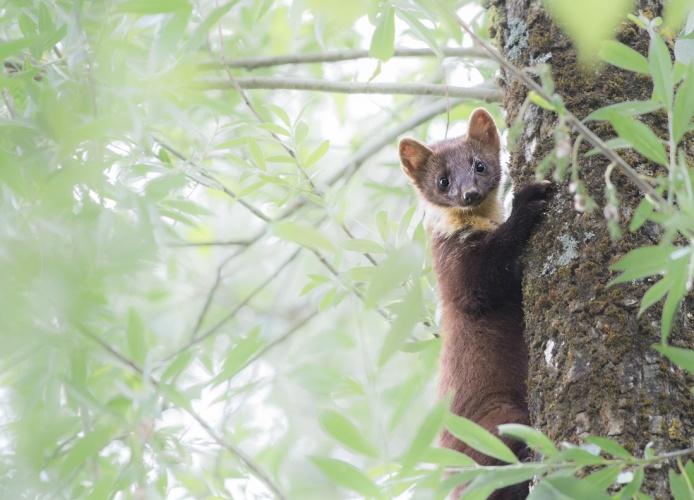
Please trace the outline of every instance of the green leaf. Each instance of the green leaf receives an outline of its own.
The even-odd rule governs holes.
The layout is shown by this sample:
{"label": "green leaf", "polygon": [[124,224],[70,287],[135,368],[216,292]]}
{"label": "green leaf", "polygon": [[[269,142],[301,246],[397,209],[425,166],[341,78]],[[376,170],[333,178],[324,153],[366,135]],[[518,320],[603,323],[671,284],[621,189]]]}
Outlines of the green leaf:
{"label": "green leaf", "polygon": [[371,442],[367,439],[362,431],[351,421],[346,417],[334,410],[326,410],[321,413],[319,419],[322,427],[329,435],[350,449],[358,453],[374,457],[378,456],[378,452]]}
{"label": "green leaf", "polygon": [[128,317],[127,336],[129,352],[135,362],[141,366],[144,364],[148,350],[145,335],[145,330],[144,325],[141,319],[133,309],[131,309]]}
{"label": "green leaf", "polygon": [[625,486],[619,493],[619,500],[631,500],[632,498],[640,489],[644,479],[644,469],[640,467],[635,470],[633,476],[632,481]]}
{"label": "green leaf", "polygon": [[599,456],[579,447],[573,447],[561,451],[561,452],[551,459],[551,462],[572,461],[579,465],[585,466],[604,465],[607,460]]}
{"label": "green leaf", "polygon": [[383,344],[378,360],[379,367],[384,365],[390,358],[405,342],[410,335],[414,327],[421,317],[421,313],[422,295],[421,288],[417,282],[408,292],[401,304],[398,311],[398,315],[393,322]]}
{"label": "green leaf", "polygon": [[634,149],[647,158],[662,165],[667,166],[669,162],[664,146],[650,128],[636,119],[626,117],[616,113],[609,113],[609,119],[619,136],[629,141]]}
{"label": "green leaf", "polygon": [[676,145],[681,141],[691,121],[694,114],[694,62],[688,65],[688,70],[685,79],[678,89],[673,110],[673,135]]}
{"label": "green leaf", "polygon": [[191,53],[198,50],[203,43],[209,32],[231,8],[237,4],[239,0],[230,0],[221,6],[213,10],[195,29],[190,35],[186,44],[186,52]]}
{"label": "green leaf", "polygon": [[526,481],[537,475],[541,475],[548,471],[551,467],[551,465],[531,463],[511,466],[501,469],[485,472],[479,475],[465,488],[464,495],[466,499],[470,499],[477,498],[477,494],[482,493],[485,495],[480,498],[485,498],[494,491],[501,488]]}
{"label": "green leaf", "polygon": [[529,98],[531,102],[544,109],[551,111],[555,111],[556,109],[554,105],[548,101],[543,97],[536,92],[531,90],[529,94]]}
{"label": "green leaf", "polygon": [[395,12],[390,3],[386,2],[377,22],[376,28],[372,37],[369,55],[382,61],[386,61],[392,57],[394,53],[395,23]]}
{"label": "green leaf", "polygon": [[113,430],[109,428],[102,428],[94,430],[78,440],[65,456],[60,472],[60,478],[66,478],[81,465],[85,465],[88,460],[95,456],[110,442],[113,437]]}
{"label": "green leaf", "polygon": [[388,240],[390,233],[390,227],[388,217],[388,211],[382,210],[377,213],[376,218],[376,224],[381,238],[384,243]]}
{"label": "green leaf", "polygon": [[629,229],[632,233],[636,231],[647,221],[649,216],[652,214],[654,207],[652,203],[645,196],[640,202],[637,208],[632,216],[632,220],[630,224]]}
{"label": "green leaf", "polygon": [[613,37],[619,23],[623,21],[624,17],[632,8],[632,3],[628,0],[613,0],[607,3],[599,0],[585,0],[578,2],[567,0],[544,0],[543,3],[557,22],[570,36],[582,60],[587,61],[593,61],[602,41]]}
{"label": "green leaf", "polygon": [[413,13],[401,8],[397,8],[397,15],[407,23],[416,36],[416,37],[425,42],[434,53],[441,59],[443,59],[444,55],[436,39],[434,30],[424,25]]}
{"label": "green leaf", "polygon": [[169,13],[192,8],[188,0],[126,0],[119,3],[114,10],[117,12],[127,12],[141,14],[154,14]]}
{"label": "green leaf", "polygon": [[291,123],[288,115],[284,109],[276,105],[272,104],[266,104],[265,107],[278,117],[283,122],[285,126],[290,127]]}
{"label": "green leaf", "polygon": [[426,463],[433,463],[450,467],[468,467],[476,465],[476,462],[471,458],[466,455],[451,449],[445,448],[430,448],[424,451],[424,452],[419,460]]}
{"label": "green leaf", "polygon": [[0,43],[0,60],[4,60],[27,48],[42,42],[42,37],[38,35],[33,35]]}
{"label": "green leaf", "polygon": [[489,456],[508,463],[519,463],[518,459],[515,455],[501,440],[479,425],[467,419],[448,413],[444,420],[446,426],[451,433],[456,437],[473,448]]}
{"label": "green leaf", "polygon": [[664,355],[673,362],[673,363],[689,372],[694,374],[694,350],[664,345],[660,344],[652,345],[652,348]]}
{"label": "green leaf", "polygon": [[555,456],[558,452],[557,448],[551,440],[541,432],[532,427],[520,424],[503,424],[499,426],[499,432],[501,436],[510,437],[526,443],[527,445],[541,453],[546,457],[550,457]]}
{"label": "green leaf", "polygon": [[624,458],[631,458],[634,456],[632,454],[619,444],[612,440],[608,438],[601,437],[595,436],[589,436],[585,438],[586,442],[599,446],[602,451],[611,455],[615,457]]}
{"label": "green leaf", "polygon": [[615,263],[610,266],[610,270],[624,271],[621,275],[611,281],[608,285],[609,286],[659,274],[664,274],[667,269],[671,255],[677,247],[666,245],[659,245],[657,246],[648,246],[640,247],[628,253]]}
{"label": "green leaf", "polygon": [[305,121],[299,121],[296,125],[294,131],[295,141],[297,144],[302,142],[308,134],[309,128]]}
{"label": "green leaf", "polygon": [[664,344],[672,328],[673,323],[682,300],[686,294],[686,284],[688,275],[685,269],[685,263],[683,258],[680,262],[681,273],[674,273],[673,282],[669,291],[663,307],[661,322],[661,341]]}
{"label": "green leaf", "polygon": [[642,298],[638,316],[641,316],[646,310],[665,296],[672,286],[673,278],[671,274],[666,274],[664,277],[648,289]]}
{"label": "green leaf", "polygon": [[655,101],[626,101],[601,108],[590,113],[587,117],[583,119],[584,122],[593,121],[605,121],[609,120],[609,114],[614,112],[624,116],[636,116],[651,113],[662,108],[662,104]]}
{"label": "green leaf", "polygon": [[376,497],[380,496],[380,491],[374,483],[361,471],[351,464],[337,459],[315,456],[311,456],[310,459],[320,470],[336,484],[342,487],[356,492],[367,497]]}
{"label": "green leaf", "polygon": [[673,32],[677,32],[684,23],[686,22],[688,14],[694,9],[694,0],[671,0],[665,4],[664,14],[663,17],[665,21],[665,26]]}
{"label": "green leaf", "polygon": [[288,137],[292,137],[290,131],[283,127],[277,124],[273,123],[264,123],[259,125],[262,129],[266,130],[271,133]]}
{"label": "green leaf", "polygon": [[274,224],[274,233],[277,237],[294,242],[302,246],[309,248],[317,249],[321,248],[326,250],[333,251],[334,247],[333,243],[320,231],[313,227],[303,225],[290,221],[279,221]]}
{"label": "green leaf", "polygon": [[610,487],[617,479],[620,473],[620,469],[617,467],[606,467],[586,476],[583,480],[587,481],[604,490]]}
{"label": "green leaf", "polygon": [[370,308],[374,307],[385,297],[396,288],[402,285],[408,277],[418,274],[421,270],[423,255],[420,247],[413,245],[403,247],[398,251],[384,260],[375,270],[373,274],[373,279],[370,283],[365,295],[365,305]]}
{"label": "green leaf", "polygon": [[649,66],[654,85],[654,98],[660,101],[668,110],[672,106],[673,94],[673,87],[672,64],[669,50],[660,36],[654,30],[650,32],[651,38],[649,46]]}
{"label": "green leaf", "polygon": [[645,263],[657,262],[664,267],[671,254],[679,248],[672,245],[651,245],[637,248],[631,251],[609,267],[610,270],[619,271],[629,270]]}
{"label": "green leaf", "polygon": [[[440,401],[433,407],[420,426],[409,448],[403,457],[401,462],[402,466],[401,474],[405,474],[415,466],[427,450],[432,442],[438,434],[443,422],[444,417],[447,411],[447,401]],[[463,457],[469,461],[468,465],[474,465],[474,461],[468,457],[451,450],[447,450]],[[456,456],[458,463],[462,460]],[[438,458],[445,458],[440,456]]]}
{"label": "green leaf", "polygon": [[248,140],[248,148],[251,155],[254,161],[256,166],[263,171],[267,170],[265,159],[261,148],[255,140],[249,137]]}
{"label": "green leaf", "polygon": [[694,496],[694,490],[691,489],[683,476],[676,474],[674,470],[669,470],[668,472],[669,476],[670,490],[675,500],[691,500]]}
{"label": "green leaf", "polygon": [[526,500],[573,500],[578,499],[607,500],[611,497],[603,489],[585,480],[580,480],[574,477],[554,477],[550,476],[541,479]]}
{"label": "green leaf", "polygon": [[382,246],[375,242],[371,240],[355,238],[353,239],[346,240],[341,243],[342,248],[346,250],[351,251],[362,253],[369,253],[384,254],[385,250]]}
{"label": "green leaf", "polygon": [[195,358],[195,352],[190,349],[182,352],[171,361],[160,378],[160,382],[164,383],[183,372],[191,363]]}
{"label": "green leaf", "polygon": [[221,371],[213,380],[213,384],[218,384],[229,380],[235,376],[238,372],[246,366],[255,354],[265,344],[260,337],[260,327],[253,327],[246,337],[238,339],[232,349],[227,351]]}
{"label": "green leaf", "polygon": [[320,160],[328,151],[330,147],[330,141],[325,140],[309,155],[305,163],[306,167],[310,166]]}
{"label": "green leaf", "polygon": [[598,52],[598,56],[605,61],[617,67],[639,73],[650,74],[650,69],[648,60],[642,55],[633,49],[617,41],[610,40],[602,42],[600,51]]}

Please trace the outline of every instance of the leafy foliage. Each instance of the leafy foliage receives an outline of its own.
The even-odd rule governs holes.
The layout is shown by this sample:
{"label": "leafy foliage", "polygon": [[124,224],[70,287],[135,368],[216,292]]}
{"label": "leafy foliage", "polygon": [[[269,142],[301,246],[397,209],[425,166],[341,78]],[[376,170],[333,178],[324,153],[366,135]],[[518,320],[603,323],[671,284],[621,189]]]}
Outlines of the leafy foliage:
{"label": "leafy foliage", "polygon": [[[445,49],[461,45],[463,33],[447,12],[461,9],[465,1],[356,2],[239,0],[224,2],[177,0],[56,2],[11,0],[3,5],[0,128],[0,253],[2,336],[0,410],[0,493],[4,497],[108,498],[113,495],[159,497],[328,498],[340,494],[385,498],[404,493],[439,498],[469,480],[470,498],[485,497],[496,488],[544,475],[531,498],[573,498],[576,492],[601,498],[616,484],[623,499],[639,495],[644,467],[666,459],[645,452],[639,459],[607,438],[591,437],[583,447],[553,443],[536,429],[507,425],[500,432],[524,441],[546,457],[542,463],[517,463],[501,468],[481,468],[466,456],[433,445],[443,425],[477,449],[514,463],[516,459],[499,439],[473,423],[447,413],[445,402],[434,403],[433,379],[438,351],[434,283],[411,190],[405,188],[392,143],[412,127],[422,136],[456,135],[458,124],[479,103],[397,95],[363,97],[288,90],[290,78],[348,81],[447,83],[447,71],[490,82],[496,67],[487,59],[444,59]],[[664,226],[663,243],[636,251],[614,265],[623,280],[663,275],[641,302],[643,310],[664,298],[663,344],[694,273],[692,246],[679,245],[678,235],[692,241],[694,213],[693,178],[681,140],[692,129],[694,65],[671,61],[655,24],[638,20],[653,37],[648,59],[607,41],[601,53],[609,63],[654,76],[653,99],[596,111],[590,119],[611,121],[622,139],[615,147],[630,147],[669,168],[672,175],[654,182],[667,203],[645,198],[632,224],[635,231],[646,219]],[[635,117],[666,109],[672,128],[666,144]],[[693,463],[689,462],[670,478],[675,498],[691,493]],[[279,90],[241,90],[238,77],[272,77]],[[562,114],[562,101],[550,93],[530,95],[533,103]],[[691,353],[664,345],[658,350],[691,371]],[[425,46],[431,55],[397,63],[399,47]],[[276,56],[289,53],[315,57],[312,63],[288,65]],[[358,64],[336,49],[366,52],[377,59]],[[483,34],[484,15],[478,15],[473,29]],[[581,479],[575,475],[587,467],[599,469]],[[684,2],[672,2],[675,17]]]}

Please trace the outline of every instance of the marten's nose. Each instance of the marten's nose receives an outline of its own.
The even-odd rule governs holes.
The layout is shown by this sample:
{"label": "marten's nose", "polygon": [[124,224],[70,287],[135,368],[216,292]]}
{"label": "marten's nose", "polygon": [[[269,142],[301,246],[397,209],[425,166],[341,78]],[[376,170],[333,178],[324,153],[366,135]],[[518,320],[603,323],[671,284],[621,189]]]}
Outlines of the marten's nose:
{"label": "marten's nose", "polygon": [[463,199],[468,202],[472,202],[477,200],[479,198],[480,194],[478,190],[474,188],[471,188],[463,193]]}

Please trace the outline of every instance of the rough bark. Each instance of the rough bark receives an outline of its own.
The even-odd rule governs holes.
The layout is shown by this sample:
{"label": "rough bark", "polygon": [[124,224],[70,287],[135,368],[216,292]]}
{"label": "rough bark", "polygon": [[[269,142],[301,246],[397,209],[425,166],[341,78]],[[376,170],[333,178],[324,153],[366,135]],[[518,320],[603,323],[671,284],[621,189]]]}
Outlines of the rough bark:
{"label": "rough bark", "polygon": [[[538,228],[525,256],[524,301],[527,340],[530,354],[529,379],[529,403],[532,423],[556,441],[579,443],[586,434],[612,437],[640,457],[647,442],[654,441],[656,453],[694,446],[694,399],[689,389],[694,381],[650,348],[660,341],[660,307],[655,307],[637,319],[640,298],[652,282],[646,281],[607,287],[614,275],[607,267],[634,247],[658,243],[660,233],[657,227],[649,224],[634,234],[628,232],[628,222],[642,195],[617,170],[611,175],[621,197],[621,222],[625,238],[612,243],[600,209],[593,214],[577,214],[566,185],[559,186],[545,221]],[[647,100],[652,94],[651,78],[610,67],[579,69],[576,53],[568,37],[554,24],[538,0],[492,1],[494,19],[492,34],[500,51],[519,67],[531,66],[538,61],[550,62],[558,93],[563,96],[569,110],[581,118],[600,107],[628,100]],[[531,106],[524,118],[526,130],[511,153],[509,168],[516,186],[533,179],[535,166],[553,147],[552,131],[557,119],[554,114]],[[598,155],[581,161],[582,177],[597,202],[603,206],[604,174],[608,162]],[[669,342],[673,345],[694,349],[693,301],[689,297],[682,307]],[[514,120],[528,92],[509,74],[502,75],[508,123]],[[642,491],[656,498],[668,498],[667,469],[674,464],[648,470]],[[649,35],[626,21],[618,27],[617,39],[647,56]],[[642,173],[665,174],[631,150],[622,153],[628,162]],[[644,121],[665,136],[667,117],[661,113],[644,117]],[[651,16],[659,16],[663,6],[658,2],[640,0],[636,8]],[[610,125],[602,123],[593,127],[604,139],[615,137]]]}

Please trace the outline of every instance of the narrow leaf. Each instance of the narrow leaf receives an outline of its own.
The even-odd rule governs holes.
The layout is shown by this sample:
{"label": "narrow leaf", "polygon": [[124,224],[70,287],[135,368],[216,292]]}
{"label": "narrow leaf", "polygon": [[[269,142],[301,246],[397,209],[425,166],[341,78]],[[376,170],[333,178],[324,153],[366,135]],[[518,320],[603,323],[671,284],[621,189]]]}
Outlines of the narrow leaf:
{"label": "narrow leaf", "polygon": [[612,40],[602,42],[598,56],[605,61],[620,68],[639,73],[650,74],[650,69],[648,60],[642,55],[633,49],[619,42]]}
{"label": "narrow leaf", "polygon": [[632,481],[625,486],[619,493],[619,500],[631,500],[634,495],[639,491],[643,482],[644,477],[644,473],[643,468],[637,468],[633,475]]}
{"label": "narrow leaf", "polygon": [[678,366],[694,374],[694,350],[656,344],[651,347],[665,356]]}
{"label": "narrow leaf", "polygon": [[671,275],[668,274],[648,289],[642,298],[640,308],[638,314],[640,316],[650,307],[664,297],[671,288],[673,279]]}
{"label": "narrow leaf", "polygon": [[362,253],[372,253],[381,254],[385,253],[385,249],[379,244],[371,240],[355,238],[353,239],[347,240],[341,243],[342,248],[346,250]]}
{"label": "narrow leaf", "polygon": [[587,481],[572,477],[553,477],[549,476],[541,479],[526,500],[570,500],[581,499],[602,500],[607,500],[611,497],[603,489]]}
{"label": "narrow leaf", "polygon": [[501,436],[510,437],[524,442],[529,446],[547,457],[555,456],[558,452],[557,448],[551,440],[541,432],[532,427],[520,424],[503,424],[499,426],[499,432]]}
{"label": "narrow leaf", "polygon": [[659,163],[664,166],[668,166],[668,158],[664,147],[660,140],[649,127],[635,119],[623,116],[616,113],[609,113],[609,119],[619,136],[629,141],[634,149],[650,160]]}
{"label": "narrow leaf", "polygon": [[309,155],[305,163],[307,167],[315,163],[321,159],[328,151],[331,143],[327,140],[325,140]]}
{"label": "narrow leaf", "polygon": [[394,52],[395,22],[394,24],[395,12],[392,6],[386,2],[380,16],[374,33],[372,37],[369,55],[382,61],[386,61],[392,57]]}
{"label": "narrow leaf", "polygon": [[[443,401],[437,404],[429,413],[421,425],[402,461],[402,465],[403,473],[405,473],[414,467],[428,448],[437,435],[442,425],[447,409],[447,402]],[[458,454],[469,461],[468,465],[474,465],[474,461],[462,454]],[[460,462],[459,458],[455,458]]]}
{"label": "narrow leaf", "polygon": [[632,458],[633,456],[631,453],[619,444],[612,440],[607,438],[595,436],[589,436],[585,438],[586,442],[599,446],[602,451],[611,455],[615,457],[626,458]]}
{"label": "narrow leaf", "polygon": [[315,228],[290,221],[281,221],[274,224],[274,234],[280,238],[297,243],[302,246],[310,248],[322,248],[330,251],[334,250],[334,244],[322,232]]}
{"label": "narrow leaf", "polygon": [[313,456],[309,458],[322,472],[338,485],[361,494],[367,497],[376,497],[380,496],[380,491],[372,481],[361,471],[351,464],[337,459]]}
{"label": "narrow leaf", "polygon": [[649,66],[654,85],[654,97],[658,100],[668,109],[672,106],[673,92],[673,87],[672,64],[669,50],[660,36],[655,31],[651,31],[651,38],[649,46]]}
{"label": "narrow leaf", "polygon": [[675,100],[673,112],[673,135],[676,145],[680,142],[691,122],[694,111],[694,63],[689,63],[688,70],[684,82],[679,86]]}
{"label": "narrow leaf", "polygon": [[319,419],[322,426],[325,432],[348,448],[361,454],[375,457],[379,454],[372,443],[367,439],[362,431],[358,429],[356,425],[346,417],[339,413],[333,410],[326,410],[321,413]]}
{"label": "narrow leaf", "polygon": [[508,463],[519,463],[518,459],[515,455],[501,440],[479,425],[467,419],[449,413],[444,419],[446,427],[453,435],[473,448],[485,454]]}
{"label": "narrow leaf", "polygon": [[398,314],[396,318],[393,322],[385,340],[378,359],[378,365],[381,366],[403,345],[411,333],[414,327],[420,318],[422,299],[421,288],[417,282],[407,294],[400,306]]}
{"label": "narrow leaf", "polygon": [[420,459],[421,462],[432,463],[450,467],[467,467],[476,465],[476,462],[468,456],[454,450],[446,448],[430,448],[425,451]]}
{"label": "narrow leaf", "polygon": [[141,319],[134,310],[131,309],[128,317],[127,336],[129,352],[135,362],[141,365],[144,363],[146,356],[148,350],[145,337],[145,329]]}
{"label": "narrow leaf", "polygon": [[489,471],[479,475],[465,488],[465,499],[470,498],[479,492],[483,492],[489,495],[494,491],[501,488],[526,481],[537,475],[543,474],[550,469],[550,465],[531,463],[533,464],[522,464],[518,466],[512,466],[502,470]]}
{"label": "narrow leaf", "polygon": [[584,122],[600,120],[601,121],[605,121],[609,120],[609,113],[615,112],[624,116],[636,116],[651,113],[662,108],[662,104],[655,101],[626,101],[601,108],[590,113],[587,117],[583,119]]}

